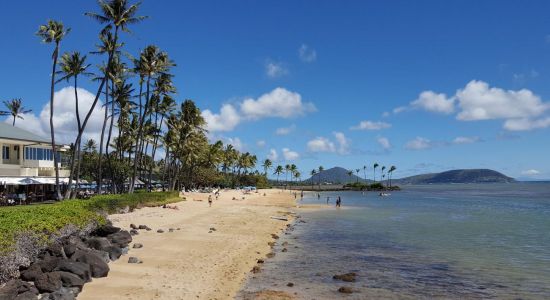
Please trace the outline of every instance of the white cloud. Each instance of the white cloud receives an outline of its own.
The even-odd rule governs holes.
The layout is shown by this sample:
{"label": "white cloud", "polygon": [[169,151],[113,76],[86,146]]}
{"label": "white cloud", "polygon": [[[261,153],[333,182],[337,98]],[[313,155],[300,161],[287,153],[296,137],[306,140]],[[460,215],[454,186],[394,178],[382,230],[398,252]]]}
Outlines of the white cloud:
{"label": "white cloud", "polygon": [[287,135],[294,131],[296,126],[294,125],[290,125],[292,126],[286,127],[277,128],[275,132],[277,136],[278,135]]}
{"label": "white cloud", "polygon": [[338,148],[337,152],[341,154],[348,154],[349,152],[349,147],[351,143],[351,141],[347,138],[345,136],[342,132],[335,132],[333,133],[339,145]]}
{"label": "white cloud", "polygon": [[283,156],[286,161],[293,161],[299,159],[299,155],[297,152],[293,151],[288,148],[283,148],[282,151]]}
{"label": "white cloud", "polygon": [[533,176],[540,175],[541,173],[541,172],[535,169],[531,169],[523,171],[520,173],[523,175],[529,176]]}
{"label": "white cloud", "polygon": [[364,120],[366,121],[362,121],[356,126],[351,127],[350,129],[355,130],[379,130],[389,128],[391,127],[391,124],[385,122]]}
{"label": "white cloud", "polygon": [[454,112],[455,106],[455,101],[454,98],[448,99],[445,94],[438,94],[431,91],[425,91],[420,94],[418,98],[411,103],[412,108],[418,108],[433,112],[445,114],[450,114]]}
{"label": "white cloud", "polygon": [[334,152],[336,151],[336,147],[334,143],[328,139],[324,137],[318,137],[314,139],[309,141],[308,140],[307,146],[308,150],[312,152]]}
{"label": "white cloud", "polygon": [[467,121],[498,119],[532,118],[540,115],[550,108],[549,104],[542,102],[540,98],[529,90],[523,89],[516,91],[497,88],[490,88],[488,84],[482,81],[473,80],[467,84],[465,88],[457,91],[456,95],[461,111],[457,114],[457,119]]}
{"label": "white cloud", "polygon": [[265,71],[267,76],[271,78],[276,78],[281,77],[288,74],[288,70],[286,68],[282,63],[278,62],[276,62],[268,61],[265,65]]}
{"label": "white cloud", "polygon": [[406,143],[405,148],[412,150],[421,150],[430,148],[434,145],[433,144],[430,140],[422,137],[416,137],[416,138]]}
{"label": "white cloud", "polygon": [[398,107],[393,109],[392,112],[395,114],[397,114],[405,111],[409,108],[406,106],[400,106]]}
{"label": "white cloud", "polygon": [[523,131],[550,127],[550,117],[545,117],[547,118],[535,119],[524,118],[516,119],[512,119],[506,120],[504,124],[504,128],[511,131]]}
{"label": "white cloud", "polygon": [[315,106],[310,102],[303,102],[300,94],[279,87],[266,94],[264,94],[257,99],[248,98],[243,101],[240,106],[242,115],[253,120],[268,117],[272,117],[289,118],[303,115],[316,110]]}
{"label": "white cloud", "polygon": [[[56,142],[68,144],[74,142],[78,133],[75,109],[75,102],[74,87],[68,86],[54,93],[54,125]],[[46,138],[50,138],[50,126],[49,124],[50,110],[49,100],[42,108],[38,116],[33,113],[23,114],[24,120],[17,120],[15,126],[32,132]],[[88,122],[83,137],[83,141],[92,138],[99,143],[99,139],[104,117],[103,103],[100,98],[97,103]],[[79,106],[79,111],[82,122],[95,99],[95,95],[83,88],[78,88]],[[8,118],[6,122],[12,123]]]}
{"label": "white cloud", "polygon": [[470,137],[458,136],[460,137],[456,137],[452,142],[454,144],[468,144],[475,143],[481,140],[480,139],[478,136]]}
{"label": "white cloud", "polygon": [[308,151],[313,152],[323,152],[345,154],[349,154],[349,148],[351,141],[341,132],[332,132],[336,140],[336,143],[327,138],[323,137],[318,137],[312,140],[308,141],[307,146]]}
{"label": "white cloud", "polygon": [[392,147],[390,142],[388,138],[384,137],[378,137],[377,140],[378,144],[385,150],[389,150]]}
{"label": "white cloud", "polygon": [[300,59],[304,62],[309,62],[307,63],[313,62],[316,60],[317,56],[315,49],[311,48],[307,45],[306,44],[302,44],[298,50]]}
{"label": "white cloud", "polygon": [[218,115],[207,109],[202,112],[202,115],[205,120],[207,124],[206,129],[212,132],[222,132],[231,131],[240,123],[241,119],[236,109],[230,104],[223,104]]}
{"label": "white cloud", "polygon": [[270,92],[262,95],[258,99],[248,98],[244,99],[241,103],[233,104],[223,104],[219,113],[214,113],[208,108],[201,113],[207,124],[206,128],[211,132],[226,132],[234,130],[239,124],[245,121],[253,121],[265,118],[291,118],[305,115],[305,114],[316,111],[315,106],[310,102],[303,102],[300,94],[278,87]]}
{"label": "white cloud", "polygon": [[278,161],[279,157],[277,152],[276,149],[274,149],[272,148],[267,156],[267,158],[274,162],[277,161]]}
{"label": "white cloud", "polygon": [[239,139],[241,138],[235,137],[236,138],[226,137],[228,138],[224,138],[225,142],[225,144],[231,144],[235,149],[239,151],[243,151],[245,148],[245,144]]}
{"label": "white cloud", "polygon": [[266,141],[264,140],[258,140],[256,143],[257,147],[262,148],[266,146]]}

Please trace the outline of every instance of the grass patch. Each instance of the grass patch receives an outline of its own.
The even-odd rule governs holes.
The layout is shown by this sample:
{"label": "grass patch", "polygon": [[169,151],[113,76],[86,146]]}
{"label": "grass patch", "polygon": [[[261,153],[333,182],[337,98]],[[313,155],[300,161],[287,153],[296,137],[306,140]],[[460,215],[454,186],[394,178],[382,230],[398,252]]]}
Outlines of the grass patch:
{"label": "grass patch", "polygon": [[178,196],[178,192],[158,192],[154,193],[142,193],[107,195],[96,196],[88,200],[67,200],[52,204],[45,204],[25,206],[0,207],[0,255],[4,254],[13,250],[18,234],[23,233],[30,233],[40,240],[46,243],[51,235],[56,233],[67,226],[72,225],[81,228],[91,223],[104,224],[106,220],[102,212],[110,213],[114,213],[125,207],[133,209],[145,206],[156,206],[176,202],[181,200]]}

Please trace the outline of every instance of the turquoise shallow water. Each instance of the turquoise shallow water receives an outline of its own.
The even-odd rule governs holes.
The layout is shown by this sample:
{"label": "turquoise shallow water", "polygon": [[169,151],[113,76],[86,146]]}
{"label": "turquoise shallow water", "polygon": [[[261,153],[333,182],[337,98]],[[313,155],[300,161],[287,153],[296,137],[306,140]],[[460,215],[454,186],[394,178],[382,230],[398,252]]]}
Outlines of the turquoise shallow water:
{"label": "turquoise shallow water", "polygon": [[[335,291],[342,285],[352,286],[356,292],[347,299],[384,298],[433,298],[456,299],[497,298],[550,299],[550,183],[519,183],[502,185],[450,185],[406,186],[403,191],[395,192],[389,197],[378,197],[376,193],[344,192],[323,193],[320,201],[314,193],[307,194],[302,203],[326,205],[326,196],[332,198],[326,209],[299,213],[306,223],[298,222],[293,231],[281,238],[275,248],[277,255],[264,264],[262,272],[249,278],[242,294],[263,289],[287,291],[303,299],[333,299],[342,296]],[[332,275],[351,271],[358,272],[358,281],[350,284],[334,281]],[[343,209],[333,208],[336,195],[342,196]],[[281,252],[283,242],[288,242],[287,252]],[[293,287],[286,287],[287,282],[295,283]]]}

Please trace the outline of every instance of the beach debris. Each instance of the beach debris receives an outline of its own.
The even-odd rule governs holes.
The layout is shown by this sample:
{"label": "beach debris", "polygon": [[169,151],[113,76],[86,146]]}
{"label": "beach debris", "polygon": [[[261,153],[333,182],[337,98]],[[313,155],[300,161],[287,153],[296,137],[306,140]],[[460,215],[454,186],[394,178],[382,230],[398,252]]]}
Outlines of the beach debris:
{"label": "beach debris", "polygon": [[263,259],[259,259],[258,258],[257,263],[262,264],[264,263],[264,260]]}
{"label": "beach debris", "polygon": [[175,229],[178,230],[178,231],[182,229],[178,227],[178,228]]}
{"label": "beach debris", "polygon": [[135,229],[132,229],[129,231],[132,236],[140,234],[139,233],[139,231]]}
{"label": "beach debris", "polygon": [[143,247],[144,246],[140,243],[134,243],[133,246],[134,249],[138,249]]}
{"label": "beach debris", "polygon": [[337,280],[341,280],[345,282],[355,282],[357,274],[355,272],[351,272],[349,273],[341,274],[337,274],[333,276],[333,279]]}
{"label": "beach debris", "polygon": [[293,287],[294,285],[294,283],[290,282],[288,283],[287,284],[288,287]]}
{"label": "beach debris", "polygon": [[351,287],[343,286],[338,289],[338,292],[342,293],[349,294],[353,293],[353,291]]}
{"label": "beach debris", "polygon": [[261,270],[259,266],[254,266],[251,271],[251,272],[255,274],[261,272]]}
{"label": "beach debris", "polygon": [[283,216],[270,216],[271,219],[286,221],[288,221],[288,218]]}
{"label": "beach debris", "polygon": [[271,237],[274,239],[279,239],[279,236],[276,234],[271,234]]}
{"label": "beach debris", "polygon": [[130,223],[130,228],[133,229],[141,229],[139,227],[132,223],[131,225]]}
{"label": "beach debris", "polygon": [[136,257],[129,257],[128,262],[128,263],[133,264],[139,264],[144,263],[141,260]]}
{"label": "beach debris", "polygon": [[163,229],[159,229],[158,228],[157,233],[164,233],[164,230]]}
{"label": "beach debris", "polygon": [[174,228],[169,228],[169,232],[173,232],[174,230]]}
{"label": "beach debris", "polygon": [[282,252],[287,252],[288,251],[287,248],[284,248],[283,247]]}

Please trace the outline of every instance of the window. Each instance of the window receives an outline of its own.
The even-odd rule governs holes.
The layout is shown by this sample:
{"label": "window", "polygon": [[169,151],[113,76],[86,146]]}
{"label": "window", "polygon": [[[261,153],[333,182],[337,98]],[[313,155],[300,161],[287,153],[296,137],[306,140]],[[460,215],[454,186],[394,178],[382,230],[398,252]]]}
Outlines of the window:
{"label": "window", "polygon": [[2,155],[3,159],[9,159],[10,150],[9,146],[3,146],[3,148]]}

